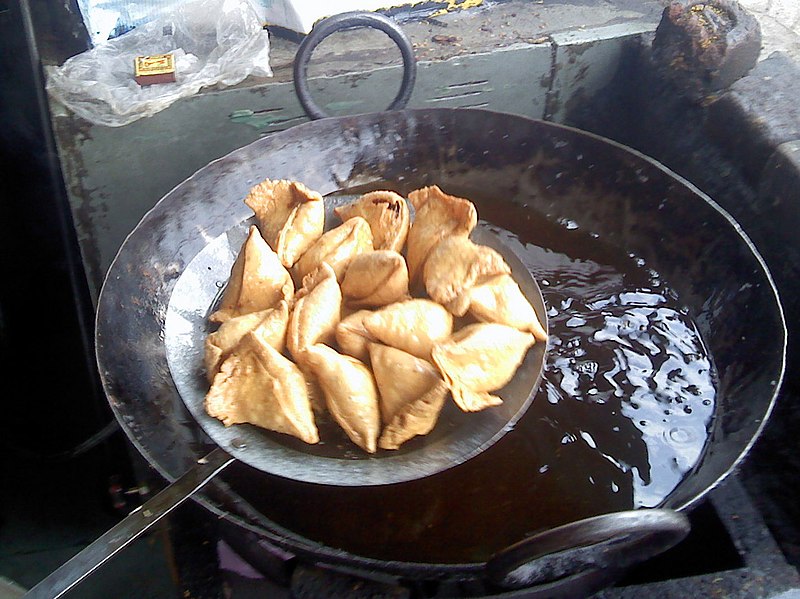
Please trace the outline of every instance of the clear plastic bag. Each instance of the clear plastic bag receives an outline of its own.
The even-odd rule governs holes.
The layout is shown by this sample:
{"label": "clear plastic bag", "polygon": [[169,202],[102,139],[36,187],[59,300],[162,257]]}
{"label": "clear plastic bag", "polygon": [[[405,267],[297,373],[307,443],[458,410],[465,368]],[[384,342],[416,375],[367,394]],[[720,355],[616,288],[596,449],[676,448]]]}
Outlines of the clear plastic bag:
{"label": "clear plastic bag", "polygon": [[[69,59],[60,67],[50,67],[47,71],[47,89],[52,96],[83,118],[93,123],[112,127],[121,126],[157,113],[181,98],[193,95],[203,87],[219,84],[226,86],[237,84],[250,75],[271,76],[269,64],[269,38],[255,9],[248,0],[198,0],[179,5],[173,10],[125,34]],[[134,79],[134,62],[136,57],[169,53],[175,56],[176,82],[141,86]]]}

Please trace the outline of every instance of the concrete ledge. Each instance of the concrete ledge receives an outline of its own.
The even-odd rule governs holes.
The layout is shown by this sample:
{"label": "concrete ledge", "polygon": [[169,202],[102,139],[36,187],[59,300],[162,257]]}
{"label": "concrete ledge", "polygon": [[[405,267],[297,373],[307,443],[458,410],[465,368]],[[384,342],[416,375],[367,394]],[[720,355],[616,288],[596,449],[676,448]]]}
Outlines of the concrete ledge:
{"label": "concrete ledge", "polygon": [[768,161],[763,171],[759,188],[759,197],[763,205],[768,206],[781,212],[775,216],[797,218],[800,222],[800,212],[797,205],[800,200],[800,138],[781,144],[777,148]]}
{"label": "concrete ledge", "polygon": [[741,169],[751,183],[757,185],[765,165],[772,154],[779,145],[800,138],[800,69],[797,64],[784,54],[776,53],[757,65],[750,74],[733,84],[730,90],[709,106],[706,127],[707,132]]}
{"label": "concrete ledge", "polygon": [[758,206],[762,207],[763,213],[757,222],[765,253],[769,251],[772,255],[764,257],[769,261],[771,272],[781,293],[781,298],[785,311],[790,334],[790,343],[796,347],[800,347],[800,331],[796,325],[800,322],[800,299],[796,292],[796,285],[800,278],[800,246],[797,242],[797,233],[800,229],[800,138],[780,145],[767,162],[760,179]]}

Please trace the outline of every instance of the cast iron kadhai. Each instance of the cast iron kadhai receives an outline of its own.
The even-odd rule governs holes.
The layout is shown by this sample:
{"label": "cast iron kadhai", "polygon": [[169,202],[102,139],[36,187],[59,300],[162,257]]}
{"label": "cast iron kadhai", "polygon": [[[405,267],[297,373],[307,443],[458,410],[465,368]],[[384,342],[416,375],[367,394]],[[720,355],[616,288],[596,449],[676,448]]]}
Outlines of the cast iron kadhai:
{"label": "cast iron kadhai", "polygon": [[[686,511],[723,479],[750,448],[769,415],[784,373],[785,329],[775,288],[761,258],[730,216],[699,191],[653,161],[619,144],[556,124],[482,110],[414,110],[320,120],[260,140],[207,166],[167,195],[127,240],[111,271],[100,307],[97,340],[101,367],[109,400],[133,440],[155,467],[172,481],[206,453],[207,442],[176,391],[165,346],[165,323],[175,285],[191,261],[213,241],[252,216],[242,200],[251,186],[266,177],[296,179],[326,195],[396,183],[402,192],[435,182],[447,189],[481,190],[501,205],[526,206],[551,220],[574,220],[607,241],[634,253],[662,274],[694,316],[719,375],[716,406],[703,459],[659,507]],[[302,535],[262,514],[253,504],[270,505],[269,497],[318,496],[348,497],[349,488],[305,484],[264,474],[239,462],[204,490],[200,502],[243,530],[252,530],[283,549],[317,562],[417,578],[479,577],[497,579],[497,572],[484,562],[464,563],[447,560],[419,563],[369,557],[369,553],[353,553],[315,542],[313,530]],[[443,478],[456,484],[477,460],[471,460],[457,468],[414,482],[358,488],[358,495],[381,503],[386,496],[405,496],[404,488],[427,489]],[[505,440],[481,455],[493,460],[518,435],[534,429],[524,416]],[[499,545],[491,564],[504,563],[509,572],[515,559]],[[633,555],[643,559],[659,548],[645,542]],[[663,519],[659,523],[677,538],[686,530]],[[600,550],[607,563],[625,563],[627,557]],[[638,518],[660,518],[661,510],[636,510]],[[465,511],[455,528],[468,531],[472,526]],[[508,545],[537,530],[522,527]],[[625,544],[610,541],[619,554]]]}
{"label": "cast iron kadhai", "polygon": [[[251,215],[242,200],[251,186],[267,177],[299,180],[326,195],[361,186],[397,181],[405,190],[436,183],[448,188],[484,188],[489,183],[498,202],[521,202],[554,217],[572,215],[657,266],[671,253],[692,258],[672,264],[666,275],[678,282],[681,296],[696,313],[720,374],[717,408],[704,458],[660,507],[684,510],[693,505],[730,472],[753,443],[769,415],[784,373],[785,326],[773,283],[760,257],[735,222],[708,198],[653,161],[615,143],[559,125],[482,110],[429,109],[344,117],[312,122],[260,140],[206,166],[164,197],[128,237],[110,270],[98,306],[97,339],[98,361],[109,403],[135,446],[166,479],[177,480],[185,494],[198,488],[233,459],[221,449],[206,455],[210,442],[184,404],[173,377],[166,341],[172,295],[193,262],[208,246],[244,224]],[[379,560],[324,546],[278,525],[251,508],[236,490],[243,481],[267,498],[285,480],[248,468],[237,468],[229,482],[215,480],[198,500],[207,508],[244,530],[254,531],[277,546],[318,562],[415,578],[480,578],[510,588],[535,582],[547,594],[555,594],[552,572],[571,592],[584,592],[612,581],[614,572],[676,543],[687,531],[686,516],[664,509],[616,513],[550,530],[499,552],[486,563],[416,563]],[[111,549],[130,541],[130,525],[123,523],[88,549],[100,550],[109,538]],[[132,517],[146,523],[157,513],[147,504]],[[78,559],[73,569],[88,568],[92,559]],[[198,461],[208,467],[201,473],[194,469],[179,477]],[[53,586],[42,586],[39,596],[53,596]],[[391,487],[401,492],[405,482]],[[164,504],[161,494],[152,501]]]}
{"label": "cast iron kadhai", "polygon": [[[195,420],[214,441],[256,469],[312,483],[358,485],[395,483],[422,477],[456,465],[483,451],[510,429],[531,401],[541,376],[545,348],[540,344],[530,351],[514,380],[501,393],[506,400],[502,408],[480,418],[450,413],[449,427],[440,426],[427,438],[414,440],[390,456],[368,457],[339,449],[316,452],[291,441],[282,444],[251,425],[226,428],[206,414],[202,406],[206,385],[202,372],[202,342],[208,332],[206,319],[243,238],[248,221],[241,221],[208,243],[182,269],[178,264],[164,282],[174,282],[163,321],[163,347],[151,347],[160,355],[164,349],[170,373],[160,372],[161,378],[170,378]],[[624,568],[674,545],[689,531],[686,517],[668,510],[639,510],[590,518],[535,535],[500,552],[487,564],[486,577],[503,588],[518,588],[538,583],[537,597],[602,587]],[[190,468],[183,476],[33,589],[30,596],[60,596],[234,461],[232,456],[217,448]],[[404,61],[403,83],[390,109],[403,107],[410,97],[417,69],[409,39],[389,19],[370,13],[349,13],[324,20],[303,42],[295,62],[295,86],[302,105],[313,119],[328,116],[312,101],[305,74],[312,51],[323,39],[335,31],[361,26],[374,27],[388,34],[398,44]],[[527,269],[488,229],[476,229],[474,240],[499,249],[511,265],[515,276],[543,324],[547,321],[541,293]],[[98,313],[98,341],[104,333],[103,325],[114,321],[112,314],[119,306],[103,292]],[[134,443],[145,456],[149,456],[135,429],[143,424],[122,411],[114,410]],[[142,308],[158,295],[146,293],[130,300]],[[148,289],[147,268],[140,272],[140,291]],[[116,289],[121,276],[110,273],[106,285]],[[112,382],[104,378],[113,408]],[[164,305],[156,303],[159,322],[164,315]],[[136,230],[150,227],[146,216]],[[192,223],[174,221],[173,225],[191,227]]]}

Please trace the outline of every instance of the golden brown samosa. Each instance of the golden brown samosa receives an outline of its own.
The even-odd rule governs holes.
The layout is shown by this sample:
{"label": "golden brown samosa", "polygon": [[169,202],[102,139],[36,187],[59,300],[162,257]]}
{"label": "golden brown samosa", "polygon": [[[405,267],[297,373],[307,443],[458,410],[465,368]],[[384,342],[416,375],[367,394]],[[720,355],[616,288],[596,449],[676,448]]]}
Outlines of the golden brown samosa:
{"label": "golden brown samosa", "polygon": [[430,360],[433,344],[449,336],[453,327],[453,317],[446,309],[437,303],[426,299],[410,299],[404,301],[388,305],[364,317],[363,322],[364,327],[370,336],[381,343],[400,349],[423,359]]}
{"label": "golden brown samosa", "polygon": [[500,253],[489,247],[476,244],[466,237],[451,237],[442,240],[434,247],[425,263],[423,278],[426,290],[432,299],[444,305],[456,316],[464,316],[469,306],[469,290],[483,277],[500,274],[510,273],[510,268]]}
{"label": "golden brown samosa", "polygon": [[435,426],[449,391],[445,383],[440,379],[437,383],[421,396],[405,405],[384,428],[378,441],[378,446],[382,449],[392,450],[397,449],[405,442],[418,435],[427,435]]}
{"label": "golden brown samosa", "polygon": [[340,354],[333,349],[323,344],[316,344],[306,349],[307,363],[322,388],[328,410],[350,439],[370,454],[377,450],[377,441],[380,430],[380,417],[377,388],[372,374],[367,366],[353,357]]}
{"label": "golden brown samosa", "polygon": [[280,262],[289,269],[300,257],[323,234],[325,211],[323,197],[318,193],[310,190],[300,183],[293,181],[268,179],[253,187],[244,201],[255,213],[262,236],[278,255]]}
{"label": "golden brown samosa", "polygon": [[432,351],[432,358],[452,394],[457,405],[466,412],[478,411],[490,406],[502,404],[502,399],[489,392],[499,390],[512,379],[517,369],[522,362],[529,347],[534,344],[535,340],[533,335],[505,325],[490,323],[479,323],[466,326],[456,332],[449,338],[436,344]]}
{"label": "golden brown samosa", "polygon": [[342,319],[337,326],[335,335],[337,344],[342,352],[363,361],[367,360],[369,356],[368,349],[368,344],[376,339],[369,334],[364,326],[363,319],[373,312],[365,309],[354,312]]}
{"label": "golden brown samosa", "polygon": [[316,270],[304,278],[302,288],[297,292],[294,305],[290,315],[286,336],[286,344],[289,351],[298,363],[304,363],[304,353],[308,346],[318,343],[329,343],[334,340],[336,327],[341,317],[342,295],[335,273],[329,264],[323,262]]}
{"label": "golden brown samosa", "polygon": [[441,379],[438,369],[431,363],[399,349],[378,343],[369,343],[368,347],[370,362],[380,395],[380,405],[382,422],[387,425],[406,405],[422,396]]}
{"label": "golden brown samosa", "polygon": [[290,311],[289,304],[285,301],[281,301],[277,307],[268,312],[266,316],[251,333],[280,352],[284,351]]}
{"label": "golden brown samosa", "polygon": [[319,439],[306,389],[305,379],[297,366],[253,333],[248,333],[237,348],[222,364],[205,399],[205,409],[211,416],[222,420],[226,426],[243,423],[250,423],[263,428],[295,436],[307,443],[317,443]]}
{"label": "golden brown samosa", "polygon": [[282,300],[291,301],[294,294],[294,284],[290,274],[282,264],[275,253],[263,239],[257,227],[251,225],[246,239],[232,267],[230,277],[218,310],[210,315],[209,320],[213,322],[224,322],[234,317],[274,307]]}
{"label": "golden brown samosa", "polygon": [[480,284],[473,287],[469,292],[469,313],[481,322],[493,322],[506,325],[532,333],[538,341],[547,341],[547,333],[538,318],[533,308],[517,284],[510,275],[504,274],[488,278]]}
{"label": "golden brown samosa", "polygon": [[387,250],[378,250],[357,255],[351,261],[340,284],[344,300],[348,305],[356,307],[366,306],[371,307],[382,306],[408,298],[408,273],[406,263],[402,255],[395,251]]}
{"label": "golden brown samosa", "polygon": [[424,264],[430,252],[441,239],[452,237],[467,237],[477,224],[477,213],[475,207],[469,200],[445,194],[440,188],[434,185],[411,192],[408,197],[415,210],[415,216],[407,237],[407,257],[410,280],[414,284],[422,274]]}
{"label": "golden brown samosa", "polygon": [[238,345],[244,336],[248,333],[253,332],[265,342],[278,351],[283,351],[289,315],[288,303],[282,300],[277,307],[233,318],[223,323],[216,331],[209,334],[204,343],[204,361],[209,382],[213,380],[222,362]]}
{"label": "golden brown samosa", "polygon": [[381,419],[385,426],[378,441],[378,446],[383,449],[397,449],[405,442],[418,435],[426,435],[434,428],[446,398],[448,391],[436,367],[427,361],[395,348],[372,342],[369,346],[370,361],[380,396]]}
{"label": "golden brown samosa", "polygon": [[323,262],[330,264],[336,273],[338,279],[341,280],[352,258],[358,254],[373,250],[373,242],[371,230],[366,220],[357,216],[346,221],[341,225],[323,234],[303,255],[295,264],[295,273],[300,280],[319,266]]}
{"label": "golden brown samosa", "polygon": [[356,216],[362,216],[368,223],[372,233],[375,250],[390,250],[401,252],[406,240],[410,223],[409,209],[404,198],[396,193],[389,191],[380,190],[367,193],[352,202],[334,209],[335,214],[345,221]]}

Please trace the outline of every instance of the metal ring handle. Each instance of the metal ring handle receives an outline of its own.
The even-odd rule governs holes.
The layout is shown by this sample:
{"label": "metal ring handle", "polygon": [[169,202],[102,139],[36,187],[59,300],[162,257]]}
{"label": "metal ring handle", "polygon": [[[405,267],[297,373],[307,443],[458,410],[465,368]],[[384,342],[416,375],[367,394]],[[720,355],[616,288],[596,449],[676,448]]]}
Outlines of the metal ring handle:
{"label": "metal ring handle", "polygon": [[294,60],[293,73],[295,90],[298,98],[307,115],[312,119],[318,119],[330,116],[315,103],[311,96],[307,77],[308,65],[313,51],[323,40],[334,32],[361,27],[370,27],[384,32],[396,43],[400,50],[403,62],[403,75],[400,91],[386,110],[397,110],[405,107],[411,96],[416,78],[416,60],[411,42],[402,30],[390,19],[378,13],[356,11],[338,14],[324,19],[316,24],[300,45]]}
{"label": "metal ring handle", "polygon": [[487,563],[487,578],[502,588],[519,589],[574,575],[586,570],[611,568],[619,570],[653,557],[680,542],[690,531],[690,523],[686,516],[675,511],[663,509],[642,509],[602,515],[567,524],[533,536],[511,546],[494,555]]}

